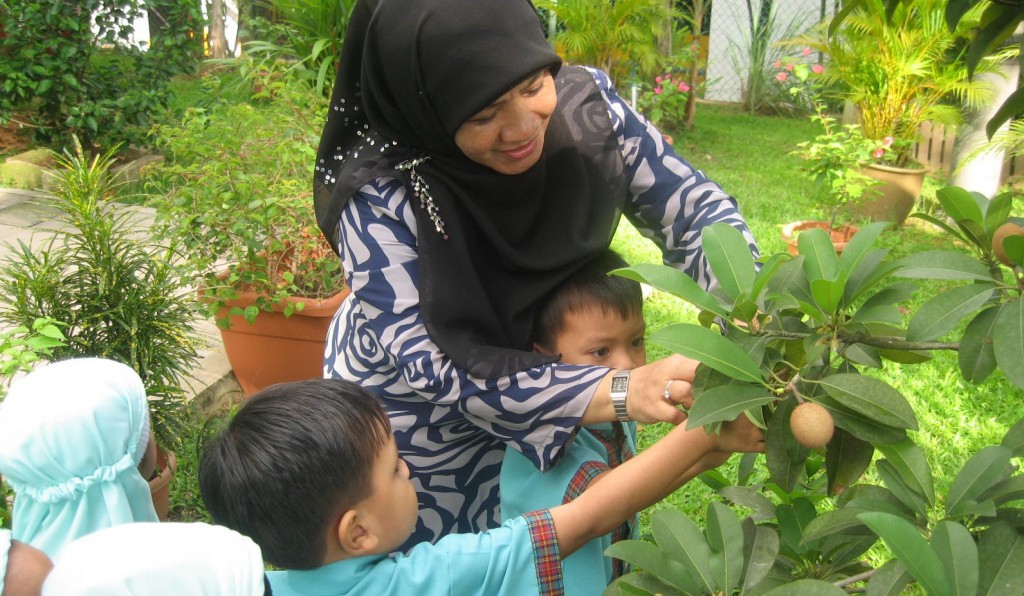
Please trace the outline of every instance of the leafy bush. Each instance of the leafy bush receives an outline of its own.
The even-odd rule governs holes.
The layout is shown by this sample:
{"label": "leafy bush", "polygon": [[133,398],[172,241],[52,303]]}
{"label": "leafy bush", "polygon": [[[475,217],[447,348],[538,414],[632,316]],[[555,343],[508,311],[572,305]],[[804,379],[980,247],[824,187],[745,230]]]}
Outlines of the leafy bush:
{"label": "leafy bush", "polygon": [[[755,512],[742,522],[718,504],[709,511],[706,533],[671,513],[652,525],[657,543],[624,543],[612,552],[641,568],[612,587],[612,593],[714,593],[741,588],[760,594],[783,582],[787,591],[837,588],[868,581],[868,590],[894,595],[911,579],[933,594],[947,593],[947,586],[959,586],[965,594],[983,593],[992,586],[1011,594],[1024,591],[1024,554],[1021,509],[1011,504],[1024,498],[1024,478],[1010,462],[1024,452],[1024,421],[1011,429],[999,445],[984,448],[966,462],[950,486],[940,514],[930,465],[906,432],[919,429],[914,411],[900,391],[870,373],[886,360],[907,365],[927,360],[933,350],[956,349],[962,376],[979,383],[998,369],[1016,386],[1024,389],[1024,230],[1010,213],[1012,198],[1008,193],[991,200],[952,186],[937,193],[949,220],[919,215],[957,238],[973,255],[951,250],[920,251],[889,262],[886,250],[874,246],[886,223],[869,224],[837,256],[823,230],[812,230],[799,236],[799,256],[773,255],[757,270],[741,236],[731,226],[715,225],[704,231],[703,245],[721,288],[707,294],[680,272],[665,266],[639,265],[622,271],[699,307],[702,325],[674,324],[652,333],[650,342],[700,360],[687,424],[715,430],[718,424],[744,412],[766,430],[766,480],[750,487],[727,487],[721,492],[730,502]],[[795,408],[808,402],[823,407],[836,428],[823,450],[824,467],[817,451],[798,442],[791,421]],[[903,329],[900,305],[913,293],[912,279],[945,281],[946,287],[922,305]],[[881,537],[896,558],[874,570],[860,556]],[[883,485],[858,484],[877,452],[875,471]],[[716,320],[729,322],[725,336],[711,329]],[[960,341],[942,341],[956,331]]]}
{"label": "leafy bush", "polygon": [[[229,314],[243,314],[250,322],[260,313],[281,305],[286,315],[305,306],[285,301],[289,297],[325,298],[344,288],[340,260],[317,229],[310,187],[317,143],[326,108],[326,99],[313,100],[304,86],[277,80],[265,103],[256,104],[217,105],[207,109],[190,109],[180,123],[158,126],[156,132],[158,146],[165,151],[166,162],[154,172],[152,201],[158,212],[158,230],[163,236],[180,243],[189,262],[199,273],[204,291],[204,307],[211,317],[242,292],[255,292],[258,296],[256,304],[244,310],[235,306]],[[222,325],[229,323],[225,315],[217,321]]]}
{"label": "leafy bush", "polygon": [[[118,142],[143,142],[151,113],[162,108],[167,102],[166,80],[172,75],[191,68],[196,58],[193,53],[190,62],[182,57],[171,33],[165,35],[162,42],[148,52],[128,45],[134,19],[140,12],[135,0],[87,0],[70,5],[59,0],[0,0],[0,19],[3,23],[0,48],[0,122],[15,117],[28,119],[36,141],[57,148],[69,145],[71,136],[78,136],[86,147],[109,147]],[[184,6],[186,0],[174,0]]]}

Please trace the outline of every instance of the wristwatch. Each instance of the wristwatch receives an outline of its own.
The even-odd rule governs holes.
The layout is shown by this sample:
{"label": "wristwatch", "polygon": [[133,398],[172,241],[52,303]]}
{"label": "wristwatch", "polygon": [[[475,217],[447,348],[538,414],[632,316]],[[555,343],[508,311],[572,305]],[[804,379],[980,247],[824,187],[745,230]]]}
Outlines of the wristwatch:
{"label": "wristwatch", "polygon": [[630,376],[630,370],[626,370],[615,373],[612,377],[610,392],[610,397],[617,419],[622,422],[626,422],[630,421],[627,411],[626,402]]}

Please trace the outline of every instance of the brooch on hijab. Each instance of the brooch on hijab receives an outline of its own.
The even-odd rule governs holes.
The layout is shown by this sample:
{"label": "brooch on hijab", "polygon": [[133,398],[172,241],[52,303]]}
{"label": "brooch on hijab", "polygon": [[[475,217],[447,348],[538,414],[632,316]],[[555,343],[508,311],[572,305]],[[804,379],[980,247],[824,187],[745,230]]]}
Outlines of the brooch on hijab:
{"label": "brooch on hijab", "polygon": [[395,166],[398,171],[408,171],[412,185],[413,195],[419,199],[421,208],[423,208],[434,225],[436,231],[446,240],[449,238],[445,230],[445,225],[439,214],[438,209],[432,197],[429,192],[429,186],[425,180],[419,175],[415,168],[422,163],[429,159],[429,156],[425,156],[405,161]]}

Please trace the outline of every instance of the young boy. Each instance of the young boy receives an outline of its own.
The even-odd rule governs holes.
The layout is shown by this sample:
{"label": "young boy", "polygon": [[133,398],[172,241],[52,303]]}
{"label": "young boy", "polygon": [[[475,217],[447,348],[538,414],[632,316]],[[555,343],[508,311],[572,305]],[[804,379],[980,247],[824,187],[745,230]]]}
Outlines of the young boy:
{"label": "young boy", "polygon": [[561,560],[594,538],[609,533],[627,519],[677,488],[683,475],[708,452],[763,451],[764,445],[760,432],[742,416],[723,427],[720,436],[676,427],[655,445],[609,473],[605,479],[570,503],[510,520],[498,528],[479,534],[451,535],[434,544],[420,544],[404,555],[388,556],[409,537],[417,521],[417,497],[404,462],[398,456],[388,419],[377,399],[356,385],[342,380],[319,379],[272,386],[254,395],[206,449],[200,465],[200,489],[213,520],[251,537],[261,547],[265,561],[288,570],[269,574],[274,595],[303,594],[562,594]]}
{"label": "young boy", "polygon": [[[646,364],[645,335],[642,288],[638,282],[624,277],[608,275],[610,271],[629,266],[622,258],[608,249],[560,285],[541,307],[532,334],[535,351],[556,355],[564,363],[578,365],[598,365],[616,369],[631,369]],[[636,424],[616,422],[582,427],[554,466],[542,473],[523,455],[511,447],[507,448],[500,478],[502,520],[511,519],[531,511],[550,508],[574,499],[616,467],[636,454]],[[614,532],[589,542],[563,561],[565,592],[568,596],[597,594],[624,571],[622,562],[605,556],[604,551],[611,543],[629,538],[635,533],[635,524],[632,518]],[[732,454],[717,452],[708,455],[690,469],[684,480],[722,464]]]}

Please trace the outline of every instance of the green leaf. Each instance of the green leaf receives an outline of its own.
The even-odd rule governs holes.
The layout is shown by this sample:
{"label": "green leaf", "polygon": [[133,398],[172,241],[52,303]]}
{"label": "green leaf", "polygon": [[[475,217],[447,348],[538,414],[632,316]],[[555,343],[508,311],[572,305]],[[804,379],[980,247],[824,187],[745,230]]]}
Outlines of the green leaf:
{"label": "green leaf", "polygon": [[742,294],[750,295],[755,275],[753,256],[746,240],[737,229],[726,223],[720,222],[704,228],[701,235],[701,246],[709,264],[721,288],[730,299],[734,300]]}
{"label": "green leaf", "polygon": [[978,553],[977,545],[970,533],[963,525],[948,521],[942,521],[937,524],[932,533],[930,545],[939,558],[948,576],[947,580],[955,596],[975,596],[977,591],[979,570]]}
{"label": "green leaf", "polygon": [[948,186],[936,191],[936,197],[942,206],[944,211],[956,222],[970,221],[983,226],[984,218],[981,209],[975,199],[968,190],[955,186]]}
{"label": "green leaf", "polygon": [[815,303],[821,311],[829,315],[834,315],[837,311],[843,299],[845,282],[843,279],[831,280],[820,279],[810,280],[811,295],[814,299]]}
{"label": "green leaf", "polygon": [[657,264],[643,263],[626,268],[614,270],[609,273],[645,283],[660,291],[665,292],[689,302],[700,309],[714,313],[719,316],[726,318],[730,316],[727,310],[718,304],[714,297],[703,289],[688,275],[672,267]]}
{"label": "green leaf", "polygon": [[668,350],[697,360],[715,370],[738,380],[756,383],[762,382],[759,363],[753,361],[747,353],[734,343],[724,337],[719,333],[696,325],[682,323],[667,326],[652,333],[650,337],[651,342]]}
{"label": "green leaf", "polygon": [[687,588],[687,572],[684,566],[678,562],[671,560],[659,546],[652,543],[640,540],[624,540],[611,544],[605,551],[605,555],[625,561],[636,567],[643,569],[669,584],[686,592],[690,592]]}
{"label": "green leaf", "polygon": [[886,249],[876,249],[865,254],[863,258],[859,260],[856,267],[848,277],[845,289],[844,305],[852,304],[869,292],[878,284],[889,276],[897,267],[894,262],[883,262],[888,253]]}
{"label": "green leaf", "polygon": [[698,590],[683,592],[672,586],[663,582],[652,574],[644,571],[634,571],[616,579],[603,591],[602,596],[649,596],[653,594],[660,594],[666,596],[682,596],[686,594],[692,594]]}
{"label": "green leaf", "polygon": [[890,461],[882,459],[876,462],[876,472],[886,486],[898,500],[918,518],[926,517],[929,506],[919,492],[910,488]]}
{"label": "green leaf", "polygon": [[1020,475],[1015,475],[997,482],[978,496],[977,501],[990,501],[993,505],[998,506],[1011,502],[1024,499],[1024,476]]}
{"label": "green leaf", "polygon": [[934,504],[935,497],[932,471],[922,450],[912,440],[908,439],[902,442],[885,445],[877,445],[876,447],[895,468],[906,485],[916,493],[924,498],[929,505]]}
{"label": "green leaf", "polygon": [[833,417],[836,427],[848,431],[857,438],[874,444],[883,443],[894,443],[906,439],[906,434],[904,430],[880,423],[877,421],[843,406],[838,402],[827,395],[816,395],[815,401],[826,408]]}
{"label": "green leaf", "polygon": [[1014,193],[1010,192],[1005,192],[996,196],[989,202],[988,207],[985,212],[985,223],[984,227],[989,239],[993,236],[997,228],[1005,222],[1011,211],[1013,204]]}
{"label": "green leaf", "polygon": [[997,522],[989,527],[980,537],[978,544],[980,566],[979,573],[979,594],[998,596],[1024,593],[1024,538],[1018,530],[1004,522]]}
{"label": "green leaf", "polygon": [[921,219],[930,223],[940,228],[950,235],[966,243],[970,242],[962,233],[962,231],[933,216],[923,213],[913,213],[910,217]]}
{"label": "green leaf", "polygon": [[987,268],[978,260],[966,254],[952,251],[933,250],[911,254],[895,262],[899,267],[892,275],[907,278],[946,280],[975,280],[992,282],[992,278]]}
{"label": "green leaf", "polygon": [[780,548],[779,536],[775,531],[768,527],[756,525],[752,519],[746,518],[742,523],[744,542],[743,560],[744,564],[741,579],[741,586],[744,591],[753,587],[766,577],[773,567]]}
{"label": "green leaf", "polygon": [[827,233],[823,230],[816,228],[801,233],[798,237],[798,244],[799,254],[804,257],[803,269],[809,283],[819,279],[833,280],[837,279],[838,257]]}
{"label": "green leaf", "polygon": [[870,464],[874,451],[874,447],[870,442],[859,439],[843,428],[837,428],[833,437],[826,447],[826,470],[828,482],[828,494],[833,495],[839,494],[855,483],[863,474]]}
{"label": "green leaf", "polygon": [[997,363],[1007,379],[1020,388],[1024,389],[1024,300],[1018,298],[1003,305],[996,317],[994,332],[992,338],[994,351]]}
{"label": "green leaf", "polygon": [[791,596],[795,595],[804,596],[848,596],[845,591],[831,583],[822,580],[812,579],[800,579],[772,589],[766,592],[764,596]]}
{"label": "green leaf", "polygon": [[1008,465],[1013,454],[1009,448],[998,445],[990,445],[975,453],[963,466],[951,484],[946,499],[946,514],[951,517],[958,514],[958,509],[966,503],[973,501],[982,493],[993,486],[1002,476]]}
{"label": "green leaf", "polygon": [[804,541],[805,528],[818,516],[813,503],[805,497],[797,497],[788,504],[781,504],[777,506],[777,513],[778,525],[783,543],[794,552],[801,553],[805,552],[809,549],[816,549],[816,543],[812,540]]}
{"label": "green leaf", "polygon": [[789,421],[792,412],[795,407],[795,399],[784,399],[777,407],[769,423],[765,433],[766,449],[766,462],[772,481],[788,492],[793,490],[796,482],[803,472],[803,464],[810,450],[797,443],[790,430]]}
{"label": "green leaf", "polygon": [[1001,304],[982,311],[967,325],[961,338],[957,356],[959,369],[966,380],[976,384],[985,380],[995,369],[997,365],[993,346],[992,337],[995,333],[995,325]]}
{"label": "green leaf", "polygon": [[992,116],[986,125],[986,132],[990,140],[1003,124],[1017,115],[1024,112],[1024,88],[1019,88],[1012,92]]}
{"label": "green leaf", "polygon": [[1012,426],[1004,436],[1000,444],[1012,450],[1015,457],[1021,457],[1024,453],[1024,417]]}
{"label": "green leaf", "polygon": [[1003,250],[1007,259],[1011,262],[1020,267],[1024,267],[1024,236],[1011,236],[1003,239]]}
{"label": "green leaf", "polygon": [[744,538],[742,526],[732,511],[722,503],[713,500],[709,505],[707,519],[707,539],[712,552],[709,563],[712,575],[716,581],[719,589],[729,594],[740,582],[744,563],[743,556]]}
{"label": "green leaf", "polygon": [[957,326],[962,319],[980,308],[990,299],[994,292],[994,287],[988,284],[970,284],[953,288],[938,295],[921,306],[909,324],[907,331],[907,339],[911,341],[927,341],[940,338]]}
{"label": "green leaf", "polygon": [[846,272],[845,278],[849,276],[872,247],[882,232],[888,228],[889,224],[885,222],[874,222],[860,228],[847,244],[839,258],[839,270]]}
{"label": "green leaf", "polygon": [[776,515],[776,507],[774,503],[759,491],[747,486],[734,486],[725,486],[717,491],[720,495],[730,503],[754,511],[750,517],[754,522],[774,518]]}
{"label": "green leaf", "polygon": [[688,414],[686,428],[693,429],[716,422],[733,420],[745,410],[769,404],[777,398],[761,385],[739,384],[730,384],[717,387],[704,391],[700,397],[696,398]]}
{"label": "green leaf", "polygon": [[891,559],[881,566],[868,582],[867,591],[867,596],[900,596],[905,588],[910,582],[912,578],[903,565],[897,559]]}
{"label": "green leaf", "polygon": [[869,533],[867,529],[857,515],[869,510],[857,507],[843,507],[822,513],[808,523],[804,531],[801,539],[804,543],[826,537],[830,535],[844,533]]}
{"label": "green leaf", "polygon": [[817,381],[831,397],[844,406],[849,408],[883,424],[895,427],[916,430],[918,426],[912,407],[901,394],[886,383],[875,378],[857,374],[846,373],[827,376]]}
{"label": "green leaf", "polygon": [[930,596],[944,596],[952,594],[946,580],[946,574],[940,559],[914,525],[899,517],[879,512],[859,513],[861,520],[871,528],[884,542],[908,571]]}
{"label": "green leaf", "polygon": [[[663,509],[654,513],[651,517],[652,533],[660,548],[664,550],[665,555],[682,567],[689,582],[697,585],[699,589],[712,590],[713,582],[710,566],[711,549],[702,531],[690,518],[678,510]],[[656,573],[663,579],[681,588],[685,588],[684,582]]]}

